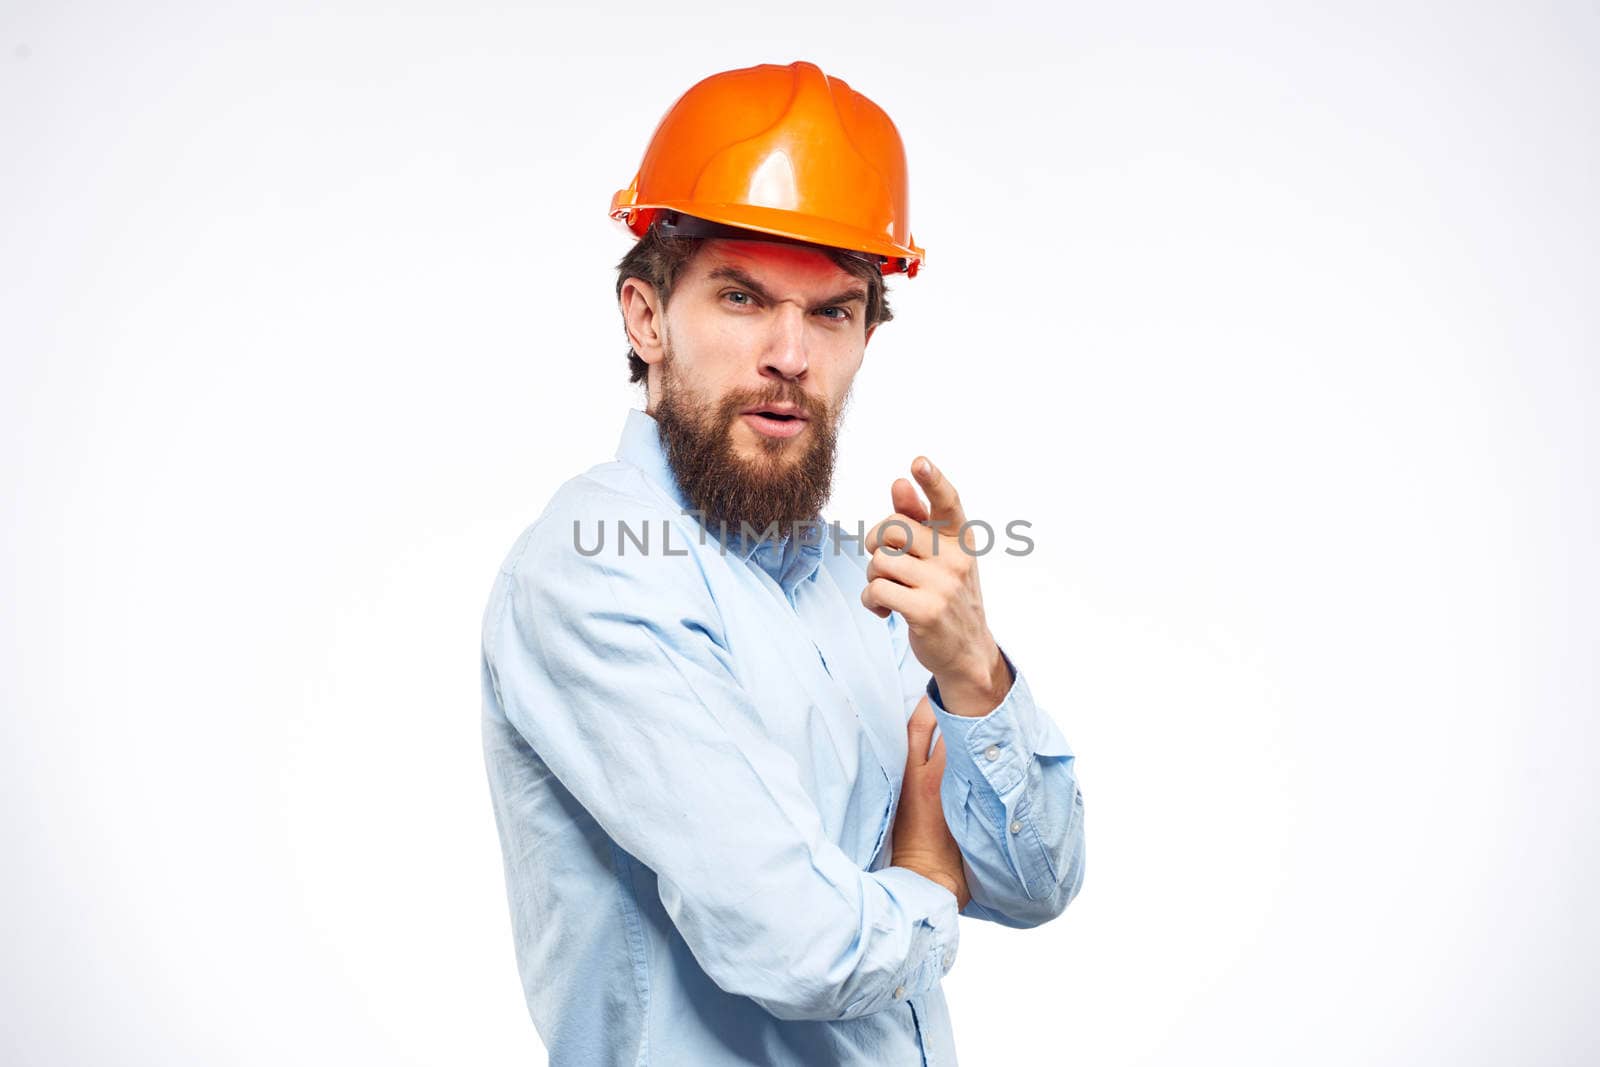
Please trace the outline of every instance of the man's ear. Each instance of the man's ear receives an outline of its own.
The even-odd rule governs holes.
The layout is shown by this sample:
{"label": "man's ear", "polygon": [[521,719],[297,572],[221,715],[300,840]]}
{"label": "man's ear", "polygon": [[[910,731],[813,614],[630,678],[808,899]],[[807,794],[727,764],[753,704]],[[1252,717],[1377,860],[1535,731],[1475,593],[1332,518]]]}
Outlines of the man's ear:
{"label": "man's ear", "polygon": [[866,330],[864,341],[864,346],[870,342],[871,338],[878,327],[882,323],[876,323]]}
{"label": "man's ear", "polygon": [[631,277],[625,280],[619,297],[619,301],[629,342],[636,355],[648,365],[660,364],[664,354],[662,339],[664,324],[659,296],[654,286],[640,278]]}

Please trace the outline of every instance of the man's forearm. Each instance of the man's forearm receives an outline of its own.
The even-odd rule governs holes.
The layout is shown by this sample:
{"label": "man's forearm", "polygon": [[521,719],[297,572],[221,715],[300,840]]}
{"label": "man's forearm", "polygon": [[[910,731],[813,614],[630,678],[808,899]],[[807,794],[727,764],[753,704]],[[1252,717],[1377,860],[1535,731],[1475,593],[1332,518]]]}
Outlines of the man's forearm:
{"label": "man's forearm", "polygon": [[969,717],[978,717],[988,714],[1003,702],[1012,685],[1013,676],[997,643],[990,638],[988,649],[978,652],[965,670],[934,672],[943,708],[953,714]]}

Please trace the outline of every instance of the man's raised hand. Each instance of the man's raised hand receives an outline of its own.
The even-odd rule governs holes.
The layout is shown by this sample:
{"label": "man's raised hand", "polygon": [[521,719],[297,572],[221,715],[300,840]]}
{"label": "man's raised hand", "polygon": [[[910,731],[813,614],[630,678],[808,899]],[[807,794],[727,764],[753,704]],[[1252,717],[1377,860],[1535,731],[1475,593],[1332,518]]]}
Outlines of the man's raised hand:
{"label": "man's raised hand", "polygon": [[894,512],[873,527],[863,545],[870,555],[861,602],[881,618],[896,610],[906,620],[912,651],[938,682],[943,707],[956,714],[983,715],[997,706],[1009,688],[1010,673],[986,622],[979,582],[974,538],[961,530],[967,519],[955,488],[926,457],[917,457],[911,470],[929,499],[926,507],[910,481],[900,477],[890,487]]}

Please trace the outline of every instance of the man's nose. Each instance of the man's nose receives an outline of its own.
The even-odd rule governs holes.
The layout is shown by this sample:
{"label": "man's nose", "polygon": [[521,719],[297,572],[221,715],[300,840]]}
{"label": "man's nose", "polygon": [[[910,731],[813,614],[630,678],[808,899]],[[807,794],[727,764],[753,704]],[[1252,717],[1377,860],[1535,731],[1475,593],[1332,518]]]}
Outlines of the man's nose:
{"label": "man's nose", "polygon": [[776,305],[770,319],[771,326],[767,345],[763,354],[762,371],[764,375],[770,371],[788,379],[798,379],[806,373],[808,366],[806,347],[804,310],[789,302],[781,302]]}

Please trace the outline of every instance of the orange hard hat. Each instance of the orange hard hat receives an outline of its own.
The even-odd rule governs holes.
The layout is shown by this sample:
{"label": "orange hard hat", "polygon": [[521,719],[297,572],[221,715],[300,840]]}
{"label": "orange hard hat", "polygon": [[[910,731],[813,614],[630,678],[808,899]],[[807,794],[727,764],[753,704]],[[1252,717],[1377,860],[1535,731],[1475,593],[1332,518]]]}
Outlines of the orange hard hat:
{"label": "orange hard hat", "polygon": [[925,255],[909,232],[907,172],[903,143],[894,124],[879,106],[811,63],[800,61],[786,65],[766,64],[714,74],[695,84],[674,103],[656,128],[633,183],[613,196],[610,215],[638,237],[659,217],[685,234],[727,235],[729,228],[862,253],[879,263],[883,273],[917,274]]}

